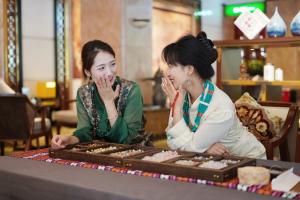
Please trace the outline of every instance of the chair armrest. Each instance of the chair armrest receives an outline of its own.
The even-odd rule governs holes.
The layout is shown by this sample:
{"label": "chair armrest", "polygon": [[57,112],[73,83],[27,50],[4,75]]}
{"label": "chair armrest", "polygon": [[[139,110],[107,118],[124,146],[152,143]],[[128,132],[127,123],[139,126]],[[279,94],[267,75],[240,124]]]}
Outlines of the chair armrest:
{"label": "chair armrest", "polygon": [[76,102],[76,99],[71,99],[73,100],[68,100],[67,103],[70,104]]}
{"label": "chair armrest", "polygon": [[298,110],[298,106],[294,104],[290,106],[286,119],[283,125],[278,134],[271,139],[267,141],[264,141],[264,143],[268,143],[275,147],[281,144],[286,138],[288,134],[292,128],[293,120],[295,120],[295,116],[297,115]]}

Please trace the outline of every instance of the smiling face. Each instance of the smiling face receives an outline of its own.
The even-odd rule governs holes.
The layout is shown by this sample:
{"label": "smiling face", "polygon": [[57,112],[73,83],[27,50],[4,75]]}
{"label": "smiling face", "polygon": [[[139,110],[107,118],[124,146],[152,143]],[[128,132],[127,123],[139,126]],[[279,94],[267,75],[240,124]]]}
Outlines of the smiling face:
{"label": "smiling face", "polygon": [[167,76],[170,80],[175,88],[176,89],[178,89],[180,85],[184,88],[185,88],[187,81],[191,78],[187,75],[188,73],[188,68],[183,66],[179,64],[175,64],[177,65],[169,65],[169,67],[167,71]]}
{"label": "smiling face", "polygon": [[102,78],[106,77],[110,82],[112,84],[113,84],[116,78],[116,64],[115,57],[111,54],[105,51],[99,51],[95,58],[92,66],[91,67],[90,71],[85,71],[85,72],[87,75],[92,77],[92,80],[96,81],[100,80],[100,76]]}

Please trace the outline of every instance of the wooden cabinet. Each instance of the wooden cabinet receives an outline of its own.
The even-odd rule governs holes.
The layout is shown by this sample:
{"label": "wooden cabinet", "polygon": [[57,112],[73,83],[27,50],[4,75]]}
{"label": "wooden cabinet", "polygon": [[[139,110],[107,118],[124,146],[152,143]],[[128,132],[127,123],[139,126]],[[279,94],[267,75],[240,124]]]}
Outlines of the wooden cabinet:
{"label": "wooden cabinet", "polygon": [[169,114],[170,110],[166,108],[160,108],[146,107],[148,108],[144,108],[144,113],[146,121],[145,127],[145,131],[155,134],[159,134],[158,135],[166,133],[165,132],[166,127],[167,129],[168,124]]}
{"label": "wooden cabinet", "polygon": [[[224,55],[226,50],[240,49],[248,47],[249,48],[276,48],[280,47],[287,48],[300,47],[300,37],[284,37],[280,38],[268,38],[264,39],[244,40],[232,40],[214,41],[218,51],[219,56],[217,60],[217,67],[216,71],[217,77],[216,81],[218,87],[223,88],[223,86],[261,86],[261,100],[266,100],[266,91],[269,86],[292,87],[300,87],[300,80],[294,80],[274,81],[262,81],[242,80],[238,80],[238,77],[232,77],[228,79],[228,77],[223,77],[222,75],[224,71],[229,70],[224,65],[224,61],[228,59],[232,59],[232,57]],[[230,67],[234,69],[236,75],[239,74],[239,65],[237,62],[235,65]],[[300,67],[296,64],[289,67]],[[234,58],[234,59],[238,60],[240,57],[238,59]],[[239,54],[234,55],[238,56]],[[268,51],[267,54],[268,57]]]}

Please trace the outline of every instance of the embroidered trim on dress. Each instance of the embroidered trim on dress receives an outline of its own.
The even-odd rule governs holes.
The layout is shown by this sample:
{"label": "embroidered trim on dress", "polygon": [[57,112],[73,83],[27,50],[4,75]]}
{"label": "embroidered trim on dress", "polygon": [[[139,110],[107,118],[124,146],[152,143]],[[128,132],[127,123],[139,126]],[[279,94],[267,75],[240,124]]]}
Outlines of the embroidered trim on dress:
{"label": "embroidered trim on dress", "polygon": [[[99,125],[101,119],[100,116],[95,107],[95,105],[93,105],[93,100],[95,103],[95,92],[94,83],[89,83],[79,88],[79,93],[78,91],[79,96],[83,103],[83,105],[87,112],[93,126],[94,130],[98,129],[98,123]],[[120,94],[118,98],[117,106],[117,110],[119,117],[120,115],[121,117],[124,112],[129,94],[132,88],[133,88],[134,82],[123,79],[121,79],[120,88]],[[95,130],[94,133],[95,135]]]}

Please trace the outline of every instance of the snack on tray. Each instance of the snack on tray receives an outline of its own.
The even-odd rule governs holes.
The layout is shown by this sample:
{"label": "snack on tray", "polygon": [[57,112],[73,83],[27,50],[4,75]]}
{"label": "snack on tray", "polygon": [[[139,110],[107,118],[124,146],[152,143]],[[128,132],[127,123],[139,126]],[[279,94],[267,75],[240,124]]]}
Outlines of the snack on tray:
{"label": "snack on tray", "polygon": [[198,167],[205,168],[216,169],[220,169],[224,168],[228,166],[227,164],[219,161],[214,161],[210,160],[210,161],[205,162],[199,165]]}
{"label": "snack on tray", "polygon": [[202,161],[206,161],[210,160],[214,158],[213,156],[196,156],[192,159],[196,159]]}
{"label": "snack on tray", "polygon": [[231,165],[236,164],[240,162],[240,160],[232,160],[228,159],[224,159],[219,162],[225,163]]}
{"label": "snack on tray", "polygon": [[151,156],[146,156],[141,160],[156,162],[162,162],[166,160],[167,160],[180,156],[176,151],[161,151],[161,152],[154,154]]}
{"label": "snack on tray", "polygon": [[131,156],[144,152],[143,150],[139,149],[131,149],[127,150],[118,152],[115,152],[110,154],[111,156],[122,157],[126,157]]}
{"label": "snack on tray", "polygon": [[262,167],[254,166],[248,166],[244,167],[238,168],[238,176],[239,182],[240,184],[251,185],[265,185],[269,183],[270,179],[270,170],[266,168]]}
{"label": "snack on tray", "polygon": [[82,149],[83,148],[77,147],[76,146],[70,149],[72,151],[78,151]]}
{"label": "snack on tray", "polygon": [[108,147],[103,148],[105,147],[101,148],[99,148],[88,150],[87,149],[86,153],[96,154],[94,153],[101,153],[112,150],[116,150],[118,148],[114,146],[110,146]]}
{"label": "snack on tray", "polygon": [[76,145],[75,144],[74,148],[79,148],[81,149],[86,148],[84,149],[88,148],[91,148],[103,146],[102,144],[92,143],[80,143]]}
{"label": "snack on tray", "polygon": [[187,166],[194,166],[200,163],[192,160],[177,160],[175,163],[175,164]]}

